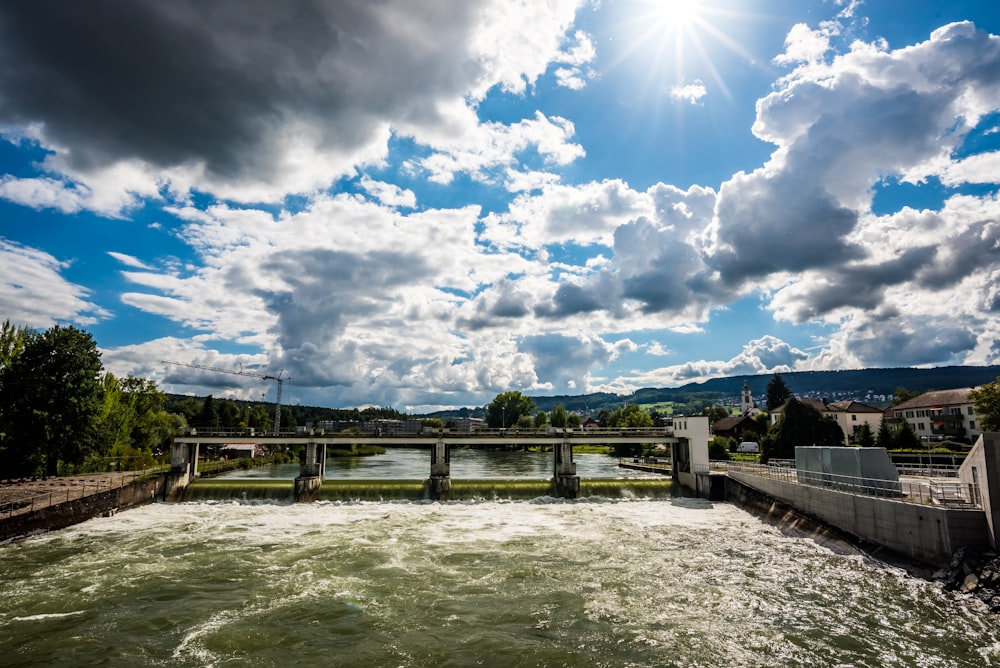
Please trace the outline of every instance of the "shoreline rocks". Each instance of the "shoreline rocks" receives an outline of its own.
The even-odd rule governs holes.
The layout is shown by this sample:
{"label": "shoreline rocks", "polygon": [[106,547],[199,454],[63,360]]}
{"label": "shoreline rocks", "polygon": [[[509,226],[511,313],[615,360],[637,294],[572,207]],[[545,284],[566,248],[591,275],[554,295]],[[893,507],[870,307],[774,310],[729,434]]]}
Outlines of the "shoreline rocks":
{"label": "shoreline rocks", "polygon": [[1000,557],[993,550],[972,548],[960,548],[954,555],[948,567],[934,573],[933,579],[942,583],[945,589],[976,598],[988,606],[991,612],[1000,614]]}

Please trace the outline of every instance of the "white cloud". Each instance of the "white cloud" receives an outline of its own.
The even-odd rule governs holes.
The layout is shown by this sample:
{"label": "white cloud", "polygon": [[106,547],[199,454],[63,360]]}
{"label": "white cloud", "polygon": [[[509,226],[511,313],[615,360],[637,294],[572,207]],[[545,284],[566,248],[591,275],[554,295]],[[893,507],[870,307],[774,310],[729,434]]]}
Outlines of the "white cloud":
{"label": "white cloud", "polygon": [[700,81],[690,84],[685,84],[672,87],[670,91],[671,99],[686,101],[692,104],[699,104],[707,94],[707,89]]}
{"label": "white cloud", "polygon": [[71,264],[66,261],[62,261],[43,251],[25,246],[0,238],[0,313],[13,323],[41,329],[47,328],[57,324],[69,323],[84,326],[91,325],[112,315],[92,301],[92,292],[86,288],[66,280],[62,274]]}

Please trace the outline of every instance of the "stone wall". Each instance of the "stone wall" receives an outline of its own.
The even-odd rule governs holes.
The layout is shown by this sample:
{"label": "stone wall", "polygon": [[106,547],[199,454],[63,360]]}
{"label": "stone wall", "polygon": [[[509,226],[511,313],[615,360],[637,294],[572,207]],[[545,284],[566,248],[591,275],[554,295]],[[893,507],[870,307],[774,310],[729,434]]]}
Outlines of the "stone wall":
{"label": "stone wall", "polygon": [[37,533],[67,527],[90,519],[163,499],[165,490],[165,478],[160,475],[145,481],[137,482],[121,487],[21,514],[0,518],[0,541],[23,537]]}

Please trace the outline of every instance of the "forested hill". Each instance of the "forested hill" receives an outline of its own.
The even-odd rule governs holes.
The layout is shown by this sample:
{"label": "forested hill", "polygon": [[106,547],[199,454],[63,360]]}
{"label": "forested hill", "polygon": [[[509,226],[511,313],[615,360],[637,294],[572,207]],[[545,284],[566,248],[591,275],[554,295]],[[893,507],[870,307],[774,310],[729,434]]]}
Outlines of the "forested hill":
{"label": "forested hill", "polygon": [[[911,368],[882,368],[836,371],[789,372],[779,374],[794,395],[819,398],[826,397],[832,401],[852,399],[876,405],[888,405],[897,388],[920,392],[936,389],[948,389],[973,386],[996,380],[1000,375],[1000,366],[956,366],[925,369]],[[748,383],[754,397],[759,399],[766,394],[766,386],[774,374],[726,377],[688,384],[675,388],[645,388],[626,396],[604,393],[570,396],[533,397],[539,409],[547,411],[560,403],[572,411],[595,411],[619,408],[625,403],[652,404],[663,402],[688,403],[698,401],[720,402],[739,397],[744,383]]]}

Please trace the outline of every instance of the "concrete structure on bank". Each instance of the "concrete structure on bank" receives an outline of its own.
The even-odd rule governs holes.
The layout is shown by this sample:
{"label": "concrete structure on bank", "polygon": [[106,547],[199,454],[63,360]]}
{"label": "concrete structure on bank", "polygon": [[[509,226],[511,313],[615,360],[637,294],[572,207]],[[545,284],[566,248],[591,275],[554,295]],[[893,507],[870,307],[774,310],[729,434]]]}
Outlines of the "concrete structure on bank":
{"label": "concrete structure on bank", "polygon": [[[745,494],[741,488],[748,488],[790,507],[796,511],[864,541],[888,548],[915,561],[936,566],[947,565],[955,552],[962,547],[998,549],[997,530],[1000,526],[1000,432],[982,435],[960,469],[959,482],[949,484],[965,486],[973,498],[951,505],[943,505],[930,498],[921,503],[904,500],[896,489],[898,474],[886,471],[884,462],[869,467],[859,460],[846,468],[857,465],[857,474],[840,476],[832,471],[847,470],[842,466],[823,467],[823,448],[797,448],[797,467],[794,477],[783,478],[750,469],[731,468],[728,473],[730,499],[740,500]],[[826,460],[848,461],[846,457],[834,457],[832,453]],[[800,461],[799,450],[811,450]],[[858,450],[851,448],[830,448],[830,450]]]}

